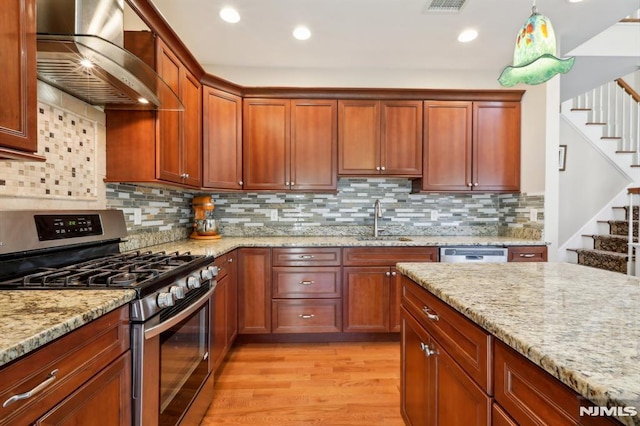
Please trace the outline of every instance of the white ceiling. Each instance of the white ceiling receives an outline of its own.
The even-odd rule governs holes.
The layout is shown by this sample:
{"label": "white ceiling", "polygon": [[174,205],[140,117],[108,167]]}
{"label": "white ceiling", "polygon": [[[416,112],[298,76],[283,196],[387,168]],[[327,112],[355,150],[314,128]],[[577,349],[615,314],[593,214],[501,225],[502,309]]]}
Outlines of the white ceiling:
{"label": "white ceiling", "polygon": [[[476,70],[495,74],[496,79],[505,66],[511,64],[516,34],[531,12],[532,0],[468,0],[459,13],[424,13],[432,0],[152,0],[157,8],[206,70],[218,75],[218,70],[291,68],[319,72],[341,69],[376,70],[429,70],[458,72]],[[571,3],[567,0],[537,0],[538,12],[551,18],[559,47],[558,56],[562,56],[620,20],[640,9],[640,0],[585,0],[580,3]],[[226,5],[235,7],[242,17],[239,23],[230,25],[219,18],[218,11]],[[292,28],[303,23],[311,29],[312,37],[304,43],[291,37]],[[458,32],[472,27],[480,33],[476,40],[466,44],[457,42]],[[229,74],[221,76],[241,84],[246,84]]]}

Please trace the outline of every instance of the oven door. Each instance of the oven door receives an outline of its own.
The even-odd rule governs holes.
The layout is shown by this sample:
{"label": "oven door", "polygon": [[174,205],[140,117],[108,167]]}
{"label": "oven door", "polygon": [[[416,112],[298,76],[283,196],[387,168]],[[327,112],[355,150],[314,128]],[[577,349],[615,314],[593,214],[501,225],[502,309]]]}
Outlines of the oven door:
{"label": "oven door", "polygon": [[210,301],[214,289],[210,289],[186,306],[173,306],[181,308],[167,318],[155,317],[143,324],[134,324],[132,328],[133,348],[133,367],[134,425],[177,425],[183,418],[201,390],[206,393],[213,390],[202,389],[205,384],[211,384],[209,359]]}

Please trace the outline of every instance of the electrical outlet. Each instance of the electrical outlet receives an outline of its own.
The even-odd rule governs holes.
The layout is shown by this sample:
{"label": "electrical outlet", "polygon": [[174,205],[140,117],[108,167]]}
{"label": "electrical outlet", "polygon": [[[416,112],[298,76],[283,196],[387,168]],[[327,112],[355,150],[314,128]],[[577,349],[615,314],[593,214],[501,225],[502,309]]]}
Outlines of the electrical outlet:
{"label": "electrical outlet", "polygon": [[134,211],[134,225],[141,225],[142,221],[142,217],[141,210],[140,208],[135,208]]}
{"label": "electrical outlet", "polygon": [[272,209],[270,212],[270,220],[273,221],[278,221],[278,210],[276,209]]}
{"label": "electrical outlet", "polygon": [[430,215],[431,213],[431,221],[437,221],[438,219],[438,211],[436,210],[431,210]]}
{"label": "electrical outlet", "polygon": [[537,222],[538,220],[538,210],[536,209],[531,209],[530,212],[530,221],[533,222]]}

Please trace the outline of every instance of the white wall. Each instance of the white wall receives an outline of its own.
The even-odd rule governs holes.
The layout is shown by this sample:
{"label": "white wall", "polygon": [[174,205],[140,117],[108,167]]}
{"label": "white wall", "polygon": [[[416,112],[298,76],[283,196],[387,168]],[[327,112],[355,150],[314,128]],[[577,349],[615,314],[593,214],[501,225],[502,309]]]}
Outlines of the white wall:
{"label": "white wall", "polygon": [[559,203],[559,245],[563,244],[584,225],[623,189],[629,182],[628,178],[615,167],[584,135],[563,119],[560,123],[560,143],[567,145],[566,164],[566,171],[560,172],[559,187],[560,192]]}

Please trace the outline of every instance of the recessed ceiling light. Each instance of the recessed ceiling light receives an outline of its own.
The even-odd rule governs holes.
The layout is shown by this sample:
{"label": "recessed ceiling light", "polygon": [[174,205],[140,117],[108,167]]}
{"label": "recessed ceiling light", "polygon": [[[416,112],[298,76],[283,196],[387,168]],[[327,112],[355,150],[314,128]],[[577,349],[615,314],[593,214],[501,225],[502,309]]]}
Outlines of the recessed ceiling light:
{"label": "recessed ceiling light", "polygon": [[477,38],[478,35],[477,31],[472,29],[468,29],[460,33],[458,37],[458,41],[461,42],[469,42]]}
{"label": "recessed ceiling light", "polygon": [[571,3],[578,3],[584,1],[582,0],[567,0]]}
{"label": "recessed ceiling light", "polygon": [[307,27],[303,26],[299,26],[294,29],[293,34],[294,37],[299,40],[306,40],[310,38],[311,34],[310,30]]}
{"label": "recessed ceiling light", "polygon": [[229,7],[224,7],[226,8],[221,9],[219,14],[221,18],[225,21],[229,23],[236,23],[240,21],[240,16],[238,12],[238,11],[233,8]]}
{"label": "recessed ceiling light", "polygon": [[80,60],[80,65],[85,68],[93,68],[94,65],[91,60],[87,58],[84,58]]}

